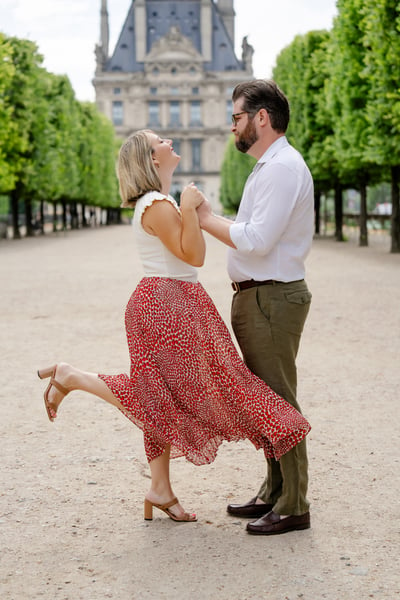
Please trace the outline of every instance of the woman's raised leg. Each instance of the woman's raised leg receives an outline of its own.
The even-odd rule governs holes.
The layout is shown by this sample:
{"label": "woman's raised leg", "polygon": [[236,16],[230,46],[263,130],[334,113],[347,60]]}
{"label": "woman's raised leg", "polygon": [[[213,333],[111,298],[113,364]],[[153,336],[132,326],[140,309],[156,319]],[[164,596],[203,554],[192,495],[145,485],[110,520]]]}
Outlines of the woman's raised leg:
{"label": "woman's raised leg", "polygon": [[79,390],[93,394],[118,408],[123,408],[118,399],[107,386],[104,381],[99,378],[97,374],[89,372],[82,371],[66,363],[59,363],[58,365],[45,369],[39,370],[38,374],[41,379],[50,378],[50,382],[44,394],[44,399],[47,412],[50,420],[53,421],[57,415],[57,411],[63,399],[70,391]]}

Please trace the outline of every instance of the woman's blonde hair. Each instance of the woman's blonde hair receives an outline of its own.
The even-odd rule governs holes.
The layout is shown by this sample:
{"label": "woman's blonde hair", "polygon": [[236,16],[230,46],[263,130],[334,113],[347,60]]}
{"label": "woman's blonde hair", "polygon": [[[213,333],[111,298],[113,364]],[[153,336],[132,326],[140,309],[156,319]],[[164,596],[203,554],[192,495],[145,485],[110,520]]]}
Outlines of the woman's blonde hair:
{"label": "woman's blonde hair", "polygon": [[152,147],[150,141],[149,134],[155,133],[150,130],[140,130],[130,135],[120,149],[118,158],[117,173],[119,184],[120,195],[122,200],[121,207],[125,208],[129,207],[132,208],[137,200],[146,193],[150,191],[161,191],[161,182],[152,158]]}

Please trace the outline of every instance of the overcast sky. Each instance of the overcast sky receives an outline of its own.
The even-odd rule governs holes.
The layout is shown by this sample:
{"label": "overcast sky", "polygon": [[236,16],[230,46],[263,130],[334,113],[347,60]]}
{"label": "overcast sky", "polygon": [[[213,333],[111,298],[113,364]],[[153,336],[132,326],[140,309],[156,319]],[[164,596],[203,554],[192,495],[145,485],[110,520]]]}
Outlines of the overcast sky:
{"label": "overcast sky", "polygon": [[[31,39],[38,44],[39,50],[44,57],[44,67],[49,71],[59,74],[67,74],[75,91],[78,100],[94,101],[94,91],[91,83],[95,68],[94,46],[99,41],[101,0],[0,0],[0,30],[8,35]],[[255,77],[270,77],[276,58],[280,51],[292,41],[295,35],[318,29],[330,29],[336,12],[336,0],[233,0],[236,13],[235,30],[236,43],[235,48],[237,56],[241,59],[241,44],[243,36],[248,36],[248,41],[254,48],[253,65]],[[108,0],[108,6],[110,33],[110,54],[113,50],[132,0]]]}

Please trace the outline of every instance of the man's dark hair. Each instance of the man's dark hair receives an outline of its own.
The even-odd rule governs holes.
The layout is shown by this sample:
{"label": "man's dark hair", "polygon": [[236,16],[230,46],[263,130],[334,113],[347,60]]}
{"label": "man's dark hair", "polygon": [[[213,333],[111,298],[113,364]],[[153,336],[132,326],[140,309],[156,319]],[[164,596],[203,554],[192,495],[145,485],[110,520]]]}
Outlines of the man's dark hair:
{"label": "man's dark hair", "polygon": [[243,82],[234,87],[232,97],[233,103],[242,97],[243,103],[242,110],[247,112],[254,117],[257,111],[263,108],[268,112],[270,119],[272,128],[279,133],[285,133],[289,124],[290,112],[289,103],[287,97],[273,80],[259,79]]}

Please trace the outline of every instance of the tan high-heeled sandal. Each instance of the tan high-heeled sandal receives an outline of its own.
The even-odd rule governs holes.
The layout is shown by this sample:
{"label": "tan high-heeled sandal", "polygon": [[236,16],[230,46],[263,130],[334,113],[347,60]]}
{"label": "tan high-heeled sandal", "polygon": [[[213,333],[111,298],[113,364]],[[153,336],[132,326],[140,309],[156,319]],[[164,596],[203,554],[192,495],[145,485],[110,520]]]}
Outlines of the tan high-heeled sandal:
{"label": "tan high-heeled sandal", "polygon": [[[56,364],[55,366],[40,370],[37,371],[38,377],[41,379],[46,379],[51,377],[50,381],[44,393],[44,400],[45,406],[49,420],[53,422],[57,415],[57,410],[59,405],[63,399],[70,391],[59,383],[55,378],[57,366]],[[49,393],[52,386],[53,386],[63,394],[63,396],[55,409],[50,405],[49,400]]]}
{"label": "tan high-heeled sandal", "polygon": [[179,503],[178,499],[175,497],[170,501],[162,505],[152,502],[145,497],[144,504],[144,520],[152,520],[153,516],[153,507],[154,507],[164,512],[173,520],[179,522],[194,522],[198,520],[196,514],[190,514],[185,512],[181,518],[175,515],[168,509],[171,507]]}

